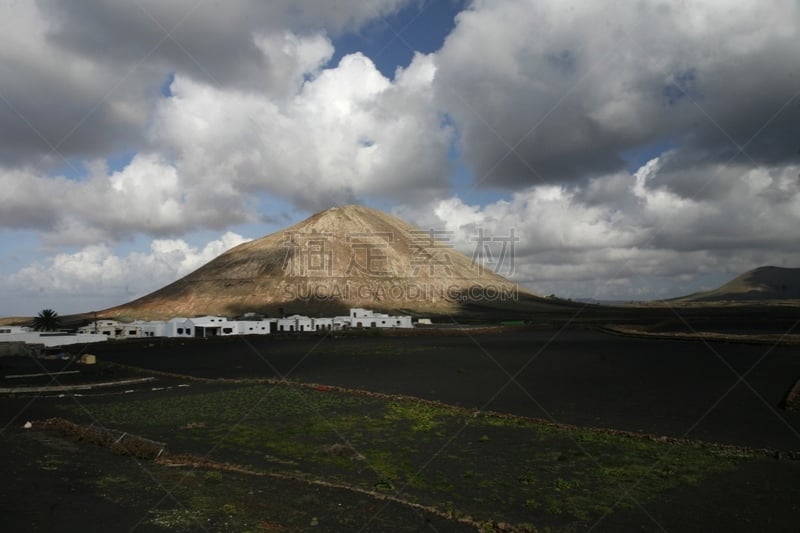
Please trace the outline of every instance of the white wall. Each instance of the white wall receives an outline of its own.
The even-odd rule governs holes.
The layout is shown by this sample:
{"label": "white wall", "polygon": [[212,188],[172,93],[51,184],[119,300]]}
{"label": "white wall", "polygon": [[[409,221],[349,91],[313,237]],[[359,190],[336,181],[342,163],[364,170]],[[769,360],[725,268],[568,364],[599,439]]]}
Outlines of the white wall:
{"label": "white wall", "polygon": [[28,344],[41,344],[47,347],[53,347],[70,345],[75,344],[84,344],[96,342],[102,342],[107,340],[107,336],[100,334],[75,334],[44,332],[26,332],[22,333],[3,334],[0,338],[0,341],[17,342],[24,342]]}
{"label": "white wall", "polygon": [[30,331],[30,328],[25,327],[21,326],[0,326],[0,339],[1,341],[4,335],[18,333],[24,333]]}
{"label": "white wall", "polygon": [[154,337],[162,337],[166,336],[166,323],[162,321],[135,321],[129,325],[131,325],[139,328],[141,332],[141,336],[145,338]]}
{"label": "white wall", "polygon": [[232,333],[223,333],[223,335],[264,335],[270,333],[270,324],[278,321],[275,319],[264,319],[266,320],[236,321],[228,322],[224,327],[232,328]]}
{"label": "white wall", "polygon": [[164,332],[166,337],[192,337],[194,334],[193,324],[183,317],[176,317],[166,322]]}
{"label": "white wall", "polygon": [[334,318],[312,318],[312,329],[315,331],[323,331],[330,330],[334,329]]}

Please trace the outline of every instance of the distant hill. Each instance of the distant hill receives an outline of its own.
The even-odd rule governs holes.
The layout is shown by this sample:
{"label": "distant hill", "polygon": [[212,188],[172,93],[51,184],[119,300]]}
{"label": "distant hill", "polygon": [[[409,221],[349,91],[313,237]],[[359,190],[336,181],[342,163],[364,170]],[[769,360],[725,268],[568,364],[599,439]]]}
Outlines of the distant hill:
{"label": "distant hill", "polygon": [[269,315],[299,313],[314,316],[346,313],[350,307],[364,307],[379,311],[420,315],[475,314],[497,313],[500,317],[536,310],[546,311],[568,308],[571,304],[551,301],[532,294],[488,268],[482,268],[453,248],[451,243],[383,212],[351,204],[322,211],[291,227],[231,249],[185,277],[137,300],[100,312],[105,317],[152,319],[209,314],[232,316],[253,312]]}
{"label": "distant hill", "polygon": [[769,266],[765,266],[754,269],[743,274],[714,290],[695,293],[671,300],[671,302],[707,302],[740,301],[744,302],[790,300],[800,299],[800,268],[788,268]]}

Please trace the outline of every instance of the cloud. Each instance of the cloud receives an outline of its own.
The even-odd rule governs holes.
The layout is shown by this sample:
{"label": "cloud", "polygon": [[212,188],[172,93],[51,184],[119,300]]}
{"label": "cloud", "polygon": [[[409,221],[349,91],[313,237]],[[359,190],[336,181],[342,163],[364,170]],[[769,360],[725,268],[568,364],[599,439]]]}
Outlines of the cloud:
{"label": "cloud", "polygon": [[86,246],[74,253],[60,253],[42,262],[36,262],[11,274],[4,283],[6,291],[19,297],[50,298],[52,306],[57,306],[59,302],[68,309],[85,312],[89,310],[80,307],[82,299],[88,298],[108,307],[129,301],[159,288],[191,272],[231,248],[249,240],[235,233],[228,232],[200,247],[191,245],[181,239],[161,239],[152,241],[149,252],[132,252],[123,256],[116,254],[113,248],[105,244],[95,244]]}
{"label": "cloud", "polygon": [[[171,235],[184,232],[199,226],[219,229],[218,215],[193,197],[191,189],[186,189],[174,166],[156,153],[139,153],[124,169],[108,174],[104,164],[93,164],[93,171],[85,180],[73,180],[62,177],[48,178],[29,171],[0,172],[0,193],[4,206],[0,214],[0,223],[11,228],[34,228],[42,232],[45,241],[50,244],[82,244],[121,239],[140,233],[155,235]],[[214,202],[215,209],[225,209],[225,188],[220,186]],[[234,211],[226,213],[226,222],[246,219],[236,203]]]}
{"label": "cloud", "polygon": [[0,171],[4,204],[0,222],[11,227],[40,229],[49,244],[75,244],[122,239],[138,233],[159,236],[174,236],[200,228],[220,229],[257,219],[257,196],[265,193],[289,199],[302,208],[317,210],[331,205],[377,198],[426,198],[447,189],[449,129],[441,126],[429,88],[436,73],[432,57],[418,54],[407,68],[398,70],[393,81],[383,76],[369,59],[358,53],[343,57],[337,67],[320,68],[333,52],[329,41],[320,34],[301,37],[286,33],[277,41],[258,44],[281,58],[287,75],[279,96],[249,91],[224,89],[177,74],[171,85],[172,97],[161,100],[153,112],[146,145],[124,168],[110,173],[100,161],[90,162],[88,175],[82,178],[48,177],[32,168]]}
{"label": "cloud", "polygon": [[[45,170],[73,165],[73,157],[100,157],[140,146],[164,82],[174,73],[225,89],[247,90],[276,95],[285,93],[287,83],[296,83],[296,76],[308,73],[307,46],[294,51],[293,39],[305,45],[331,46],[318,36],[356,30],[370,21],[390,14],[407,4],[408,0],[387,0],[320,2],[314,0],[261,2],[254,0],[235,0],[224,4],[191,0],[119,2],[108,0],[77,0],[68,4],[56,1],[20,2],[1,0],[0,5],[0,28],[4,37],[0,65],[0,166],[38,165]],[[314,51],[309,53],[315,58],[331,56]]]}
{"label": "cloud", "polygon": [[[0,227],[36,231],[46,246],[82,248],[19,271],[16,280],[63,293],[92,290],[75,265],[85,261],[92,276],[136,275],[134,254],[118,258],[113,244],[144,234],[187,258],[201,253],[180,248],[180,237],[202,228],[221,233],[236,225],[264,220],[259,208],[275,200],[309,212],[347,201],[400,206],[397,212],[427,227],[443,227],[460,233],[459,247],[472,254],[475,230],[483,228],[499,238],[517,232],[515,277],[543,291],[563,292],[570,287],[598,296],[619,293],[638,296],[687,285],[705,272],[737,273],[761,264],[797,262],[795,230],[800,214],[797,126],[800,110],[800,4],[784,0],[730,3],[694,0],[685,3],[599,1],[574,8],[553,0],[475,0],[457,17],[456,26],[437,53],[417,54],[389,78],[363,53],[351,53],[334,64],[336,38],[410,5],[410,0],[274,1],[239,0],[226,3],[92,0],[20,2],[0,0],[4,43],[0,57]],[[486,201],[483,206],[464,203],[472,191],[453,193],[452,170],[464,166]],[[159,270],[161,264],[143,259],[164,255],[152,248],[137,266]],[[627,169],[645,153],[654,158],[635,173]],[[496,200],[498,187],[507,199]]]}
{"label": "cloud", "polygon": [[46,167],[68,163],[58,155],[70,156],[76,154],[94,156],[115,151],[138,138],[148,120],[148,99],[157,93],[160,75],[148,64],[130,65],[130,72],[122,66],[105,65],[53,45],[48,37],[55,23],[36,2],[12,2],[7,0],[0,3],[0,29],[3,33],[4,41],[0,56],[0,168],[36,164]]}
{"label": "cloud", "polygon": [[[752,1],[730,9],[707,1],[681,5],[599,3],[570,10],[556,2],[476,1],[458,16],[456,27],[436,54],[418,55],[391,79],[384,77],[369,58],[357,53],[343,57],[338,65],[327,65],[334,52],[329,34],[352,30],[405,4],[390,0],[345,5],[236,2],[220,11],[217,6],[187,2],[126,4],[85,0],[68,7],[46,0],[21,10],[0,63],[20,68],[0,90],[15,107],[4,107],[9,143],[0,179],[13,194],[0,218],[9,226],[44,230],[50,243],[102,238],[119,239],[137,233],[171,237],[199,228],[220,229],[256,219],[257,196],[267,194],[286,199],[304,211],[344,202],[415,202],[449,194],[450,146],[455,138],[477,184],[503,185],[519,191],[536,184],[570,183],[623,172],[629,151],[668,141],[674,149],[658,179],[673,181],[664,187],[686,198],[715,192],[702,186],[689,190],[700,169],[758,164],[778,168],[792,163],[796,140],[790,133],[800,65],[793,48],[798,29],[795,5],[776,1],[770,10]],[[92,154],[96,161],[131,143],[140,149],[127,168],[103,174],[95,161],[85,177],[52,176],[50,144],[65,154]],[[163,98],[159,90],[169,74],[171,98]],[[41,155],[18,164],[26,150]]]}
{"label": "cloud", "polygon": [[800,57],[794,52],[800,33],[800,5],[783,0],[738,2],[735,7],[723,2],[694,1],[679,3],[601,1],[570,8],[555,0],[532,3],[524,0],[478,1],[457,17],[457,25],[436,57],[437,71],[435,87],[441,105],[452,115],[462,134],[462,150],[479,183],[518,189],[535,184],[568,181],[624,170],[627,151],[667,141],[678,146],[682,158],[692,165],[698,161],[724,164],[732,159],[738,163],[775,165],[797,160],[796,128],[800,97]]}
{"label": "cloud", "polygon": [[[753,169],[744,165],[713,165],[696,171],[700,175],[714,174],[724,178],[725,188],[715,194],[692,199],[676,193],[663,184],[670,182],[669,155],[651,160],[634,173],[615,173],[593,178],[584,184],[535,185],[512,194],[511,199],[480,205],[467,205],[457,196],[420,205],[399,207],[395,213],[423,227],[453,231],[453,242],[460,251],[474,258],[480,235],[493,240],[495,263],[489,266],[539,292],[581,297],[646,299],[681,295],[681,286],[687,293],[697,289],[691,283],[711,273],[723,273],[719,282],[766,263],[785,267],[800,263],[800,253],[796,248],[796,229],[800,223],[800,165]],[[513,252],[514,265],[497,263],[500,246],[513,235],[518,239]]]}
{"label": "cloud", "polygon": [[450,131],[440,128],[440,121],[428,93],[419,89],[430,85],[434,72],[431,57],[418,55],[407,69],[398,72],[395,80],[386,79],[368,58],[357,53],[344,57],[336,67],[323,70],[313,79],[304,82],[292,99],[281,103],[255,94],[224,92],[188,79],[177,78],[173,86],[174,96],[163,103],[153,133],[153,145],[170,145],[177,158],[181,175],[191,176],[195,182],[218,182],[221,176],[234,190],[266,192],[292,200],[299,206],[314,210],[338,203],[377,197],[413,197],[444,189],[449,168],[446,154]]}

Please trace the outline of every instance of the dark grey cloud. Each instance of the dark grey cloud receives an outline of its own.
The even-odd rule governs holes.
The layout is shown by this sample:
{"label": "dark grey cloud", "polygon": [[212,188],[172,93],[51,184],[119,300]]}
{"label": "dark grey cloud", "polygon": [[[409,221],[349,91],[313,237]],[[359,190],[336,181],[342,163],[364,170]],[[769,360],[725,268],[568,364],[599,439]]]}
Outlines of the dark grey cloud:
{"label": "dark grey cloud", "polygon": [[157,93],[160,80],[152,68],[142,67],[126,79],[120,70],[111,72],[99,71],[84,61],[71,57],[51,58],[45,50],[35,48],[12,61],[4,61],[0,57],[0,166],[16,166],[24,164],[51,163],[57,166],[67,166],[67,157],[77,154],[93,157],[112,154],[140,141],[150,111],[148,101],[153,99]]}
{"label": "dark grey cloud", "polygon": [[53,22],[47,36],[54,46],[66,48],[109,67],[155,61],[205,82],[223,86],[240,86],[261,90],[280,81],[281,69],[274,70],[254,40],[257,36],[290,31],[302,34],[323,31],[333,34],[356,29],[367,21],[392,13],[410,0],[385,0],[322,2],[311,0],[292,1],[284,0],[265,2],[256,0],[214,1],[182,0],[167,2],[148,0],[121,2],[113,0],[78,0],[66,3],[55,0],[39,0],[39,4],[44,8]]}
{"label": "dark grey cloud", "polygon": [[357,30],[365,22],[395,11],[409,0],[383,0],[327,2],[282,0],[266,2],[242,0],[228,2],[143,0],[128,2],[108,0],[77,0],[67,3],[54,0],[41,0],[2,6],[0,29],[4,35],[3,51],[0,55],[0,166],[68,167],[70,157],[104,157],[140,147],[162,88],[174,72],[215,86],[286,96],[287,84],[292,85],[304,73],[291,70],[297,58],[291,49],[291,36],[325,35]]}
{"label": "dark grey cloud", "polygon": [[596,2],[570,10],[560,2],[510,0],[501,2],[477,1],[457,18],[457,26],[438,55],[437,90],[443,107],[451,113],[462,134],[462,149],[480,183],[516,189],[542,183],[570,181],[624,170],[630,152],[659,143],[677,148],[687,165],[736,162],[763,165],[789,164],[798,161],[798,125],[800,121],[800,56],[795,52],[800,33],[800,11],[796,2],[738,2],[735,7],[697,1],[665,6],[654,2]]}
{"label": "dark grey cloud", "polygon": [[140,63],[159,64],[165,72],[176,70],[215,83],[234,85],[247,84],[253,87],[263,74],[262,62],[263,56],[253,40],[254,33],[274,31],[277,27],[270,23],[268,2],[259,7],[255,4],[186,1],[172,2],[120,2],[97,0],[78,0],[67,4],[55,1],[39,2],[54,23],[46,35],[51,46],[68,50],[82,57],[86,57],[108,69],[133,68]]}

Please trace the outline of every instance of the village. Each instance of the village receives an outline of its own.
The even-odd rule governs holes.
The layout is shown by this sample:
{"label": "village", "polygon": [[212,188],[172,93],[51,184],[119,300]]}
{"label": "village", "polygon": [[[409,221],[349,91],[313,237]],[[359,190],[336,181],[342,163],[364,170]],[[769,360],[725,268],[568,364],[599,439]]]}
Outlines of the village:
{"label": "village", "polygon": [[[351,308],[348,315],[329,317],[310,317],[297,314],[280,318],[264,318],[252,312],[233,320],[223,316],[177,317],[164,321],[140,321],[125,322],[107,319],[98,319],[80,328],[74,333],[62,331],[49,332],[37,331],[21,326],[0,326],[0,342],[36,344],[52,347],[83,343],[101,342],[112,339],[128,339],[158,337],[175,338],[203,338],[242,335],[264,335],[276,333],[295,333],[334,331],[367,328],[414,328],[411,315],[393,316],[362,308]],[[420,323],[431,322],[420,318]]]}

